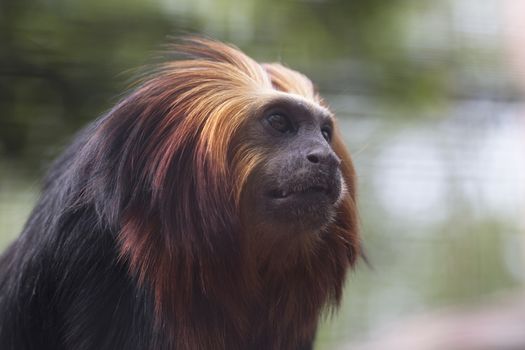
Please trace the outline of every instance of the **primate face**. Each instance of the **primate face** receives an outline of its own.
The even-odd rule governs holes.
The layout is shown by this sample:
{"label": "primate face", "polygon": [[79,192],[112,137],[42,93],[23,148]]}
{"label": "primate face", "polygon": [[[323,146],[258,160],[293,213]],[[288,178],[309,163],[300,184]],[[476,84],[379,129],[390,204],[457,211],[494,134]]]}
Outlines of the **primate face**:
{"label": "primate face", "polygon": [[337,206],[344,194],[345,184],[340,169],[340,159],[333,150],[331,144],[334,131],[334,118],[328,110],[319,105],[294,96],[288,95],[274,99],[260,109],[249,128],[256,147],[264,150],[265,159],[256,170],[248,184],[254,205],[253,217],[264,221],[266,226],[272,225],[280,231],[318,231],[329,225],[335,216]]}

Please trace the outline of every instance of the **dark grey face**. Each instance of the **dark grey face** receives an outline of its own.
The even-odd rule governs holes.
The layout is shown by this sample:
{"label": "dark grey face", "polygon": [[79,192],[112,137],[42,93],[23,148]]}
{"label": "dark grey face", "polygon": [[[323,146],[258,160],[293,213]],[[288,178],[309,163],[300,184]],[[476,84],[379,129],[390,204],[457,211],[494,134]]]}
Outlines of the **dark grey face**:
{"label": "dark grey face", "polygon": [[333,219],[338,202],[342,196],[344,184],[339,166],[341,161],[332,149],[333,119],[327,110],[306,102],[290,98],[273,104],[261,114],[258,123],[260,141],[268,151],[265,164],[258,171],[258,184],[255,194],[257,216],[267,218],[280,229],[317,230],[321,229]]}

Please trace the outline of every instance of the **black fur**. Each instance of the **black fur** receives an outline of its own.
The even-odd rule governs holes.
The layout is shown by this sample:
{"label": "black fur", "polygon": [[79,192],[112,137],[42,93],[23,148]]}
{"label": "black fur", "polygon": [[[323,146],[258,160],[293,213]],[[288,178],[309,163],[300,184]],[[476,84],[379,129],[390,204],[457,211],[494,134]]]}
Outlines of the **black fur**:
{"label": "black fur", "polygon": [[[94,133],[94,126],[87,128],[51,168],[45,181],[42,195],[31,215],[20,237],[9,247],[0,259],[0,350],[61,349],[91,350],[98,349],[162,349],[167,347],[153,331],[153,299],[130,277],[125,262],[119,260],[115,234],[109,221],[104,218],[96,207],[96,201],[82,193],[97,174],[82,173],[93,169],[93,162],[96,154],[85,141]],[[112,201],[108,193],[106,198],[96,198],[103,203]]]}

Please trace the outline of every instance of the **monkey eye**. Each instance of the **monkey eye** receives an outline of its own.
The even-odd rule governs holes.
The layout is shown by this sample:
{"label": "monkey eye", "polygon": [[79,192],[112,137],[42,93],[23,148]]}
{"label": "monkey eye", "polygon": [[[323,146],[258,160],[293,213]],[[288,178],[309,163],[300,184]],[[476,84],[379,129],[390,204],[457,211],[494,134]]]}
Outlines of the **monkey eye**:
{"label": "monkey eye", "polygon": [[266,118],[269,125],[274,129],[282,133],[288,133],[293,131],[293,126],[289,118],[284,115],[277,113],[275,113],[270,115]]}
{"label": "monkey eye", "polygon": [[325,126],[321,128],[321,132],[323,136],[324,139],[328,142],[330,142],[332,137],[332,130],[330,126]]}

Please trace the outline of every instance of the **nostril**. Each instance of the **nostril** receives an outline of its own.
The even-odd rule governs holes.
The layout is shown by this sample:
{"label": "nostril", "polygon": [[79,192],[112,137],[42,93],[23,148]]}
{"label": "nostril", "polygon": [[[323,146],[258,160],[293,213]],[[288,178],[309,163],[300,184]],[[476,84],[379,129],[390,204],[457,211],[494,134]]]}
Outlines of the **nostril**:
{"label": "nostril", "polygon": [[307,154],[307,159],[312,163],[319,163],[319,157],[315,154],[309,154],[308,156]]}
{"label": "nostril", "polygon": [[317,148],[309,150],[306,155],[306,158],[311,164],[315,164],[317,166],[321,165],[326,166],[330,166],[328,167],[334,166],[338,167],[341,161],[334,152],[328,149],[322,149]]}

